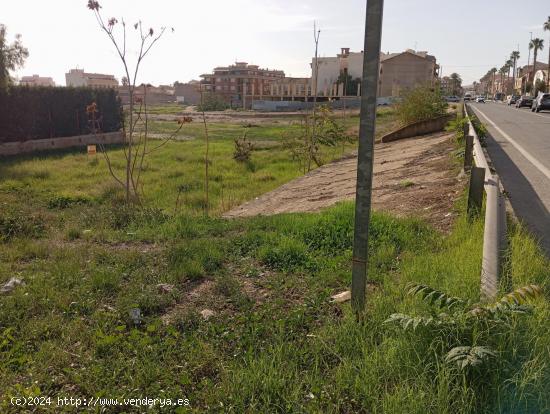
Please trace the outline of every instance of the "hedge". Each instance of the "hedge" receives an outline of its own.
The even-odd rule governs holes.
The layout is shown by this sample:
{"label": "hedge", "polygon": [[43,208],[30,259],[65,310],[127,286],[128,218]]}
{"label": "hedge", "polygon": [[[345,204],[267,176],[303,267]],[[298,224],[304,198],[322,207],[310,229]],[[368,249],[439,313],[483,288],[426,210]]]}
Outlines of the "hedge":
{"label": "hedge", "polygon": [[6,91],[0,91],[0,143],[22,141],[37,139],[83,135],[91,132],[86,109],[91,103],[96,102],[98,112],[96,116],[100,122],[101,132],[111,132],[121,130],[122,112],[120,101],[114,89],[95,89],[83,87],[42,87],[12,86]]}

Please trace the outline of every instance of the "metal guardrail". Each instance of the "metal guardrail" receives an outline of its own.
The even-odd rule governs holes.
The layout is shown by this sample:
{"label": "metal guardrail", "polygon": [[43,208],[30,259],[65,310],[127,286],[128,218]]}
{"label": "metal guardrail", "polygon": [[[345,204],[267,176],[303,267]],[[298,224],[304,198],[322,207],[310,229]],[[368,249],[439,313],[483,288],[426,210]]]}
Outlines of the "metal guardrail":
{"label": "metal guardrail", "polygon": [[[506,226],[506,213],[505,202],[500,187],[500,180],[498,174],[494,173],[491,169],[478,136],[471,122],[468,117],[468,134],[474,137],[473,151],[473,156],[476,166],[485,169],[485,177],[484,188],[486,195],[486,203],[481,276],[481,298],[484,300],[496,300],[502,269],[503,257],[507,247]],[[468,116],[468,106],[464,102],[464,114]]]}

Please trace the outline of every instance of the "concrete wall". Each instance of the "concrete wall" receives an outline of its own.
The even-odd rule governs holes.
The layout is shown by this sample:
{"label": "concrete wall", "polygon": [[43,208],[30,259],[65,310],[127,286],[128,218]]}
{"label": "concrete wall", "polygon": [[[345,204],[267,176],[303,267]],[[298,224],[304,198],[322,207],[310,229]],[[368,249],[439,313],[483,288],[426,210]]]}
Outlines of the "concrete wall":
{"label": "concrete wall", "polygon": [[[255,100],[252,104],[252,110],[261,111],[277,112],[280,111],[291,111],[310,110],[313,106],[313,102],[291,101],[277,101]],[[318,102],[317,106],[327,105],[334,109],[341,109],[344,105],[344,100],[334,100],[336,101],[330,101]],[[360,98],[347,98],[345,101],[346,108],[351,109],[360,107]]]}
{"label": "concrete wall", "polygon": [[405,126],[382,137],[380,142],[389,142],[397,140],[441,131],[445,128],[449,121],[455,118],[457,114],[446,114],[437,118],[416,122]]}
{"label": "concrete wall", "polygon": [[74,147],[83,147],[94,144],[107,144],[124,143],[124,138],[122,132],[113,132],[94,135],[84,135],[69,137],[64,137],[48,139],[32,140],[16,142],[12,142],[0,144],[0,156],[7,156],[33,152],[58,149]]}

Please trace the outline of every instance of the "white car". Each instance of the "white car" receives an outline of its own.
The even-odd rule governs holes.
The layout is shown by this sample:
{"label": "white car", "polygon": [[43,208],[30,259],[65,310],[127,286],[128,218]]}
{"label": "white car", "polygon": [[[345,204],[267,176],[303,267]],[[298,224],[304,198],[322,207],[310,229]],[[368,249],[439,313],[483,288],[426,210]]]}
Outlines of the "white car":
{"label": "white car", "polygon": [[485,103],[485,98],[482,96],[478,96],[477,98],[476,96],[475,102],[480,103]]}

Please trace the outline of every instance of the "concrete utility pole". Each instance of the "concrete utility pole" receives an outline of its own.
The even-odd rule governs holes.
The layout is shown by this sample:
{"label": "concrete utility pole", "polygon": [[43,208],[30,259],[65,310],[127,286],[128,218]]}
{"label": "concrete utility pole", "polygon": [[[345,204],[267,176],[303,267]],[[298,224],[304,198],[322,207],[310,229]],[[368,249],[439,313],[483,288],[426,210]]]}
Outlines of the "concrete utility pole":
{"label": "concrete utility pole", "polygon": [[380,54],[383,11],[383,0],[368,0],[366,8],[366,19],[363,64],[361,105],[356,190],[354,239],[352,265],[352,306],[357,315],[364,310],[367,280],[368,260],[368,242],[373,174],[374,144],[377,101],[377,91],[379,75]]}

